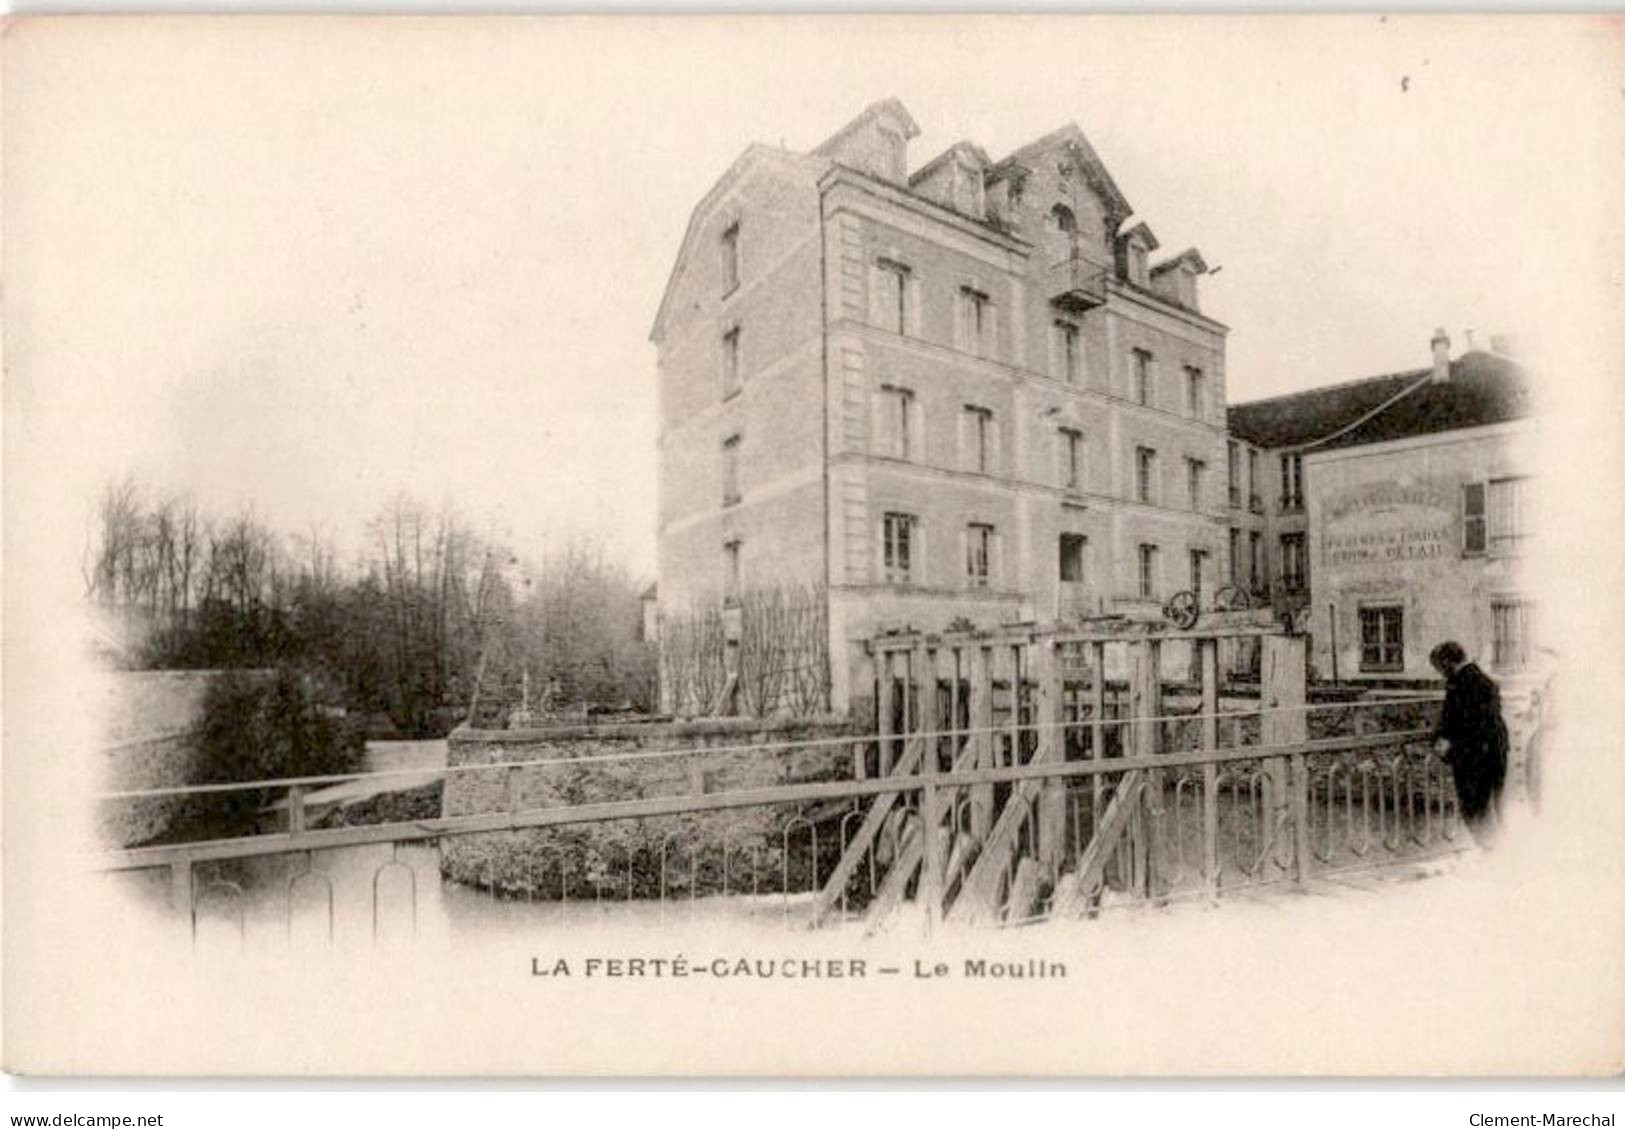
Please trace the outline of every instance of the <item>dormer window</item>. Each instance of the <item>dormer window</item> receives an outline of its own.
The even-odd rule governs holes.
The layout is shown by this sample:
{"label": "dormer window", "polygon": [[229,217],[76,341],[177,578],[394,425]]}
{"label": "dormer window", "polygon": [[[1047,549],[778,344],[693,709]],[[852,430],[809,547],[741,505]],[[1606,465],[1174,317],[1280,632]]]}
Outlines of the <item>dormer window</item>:
{"label": "dormer window", "polygon": [[981,216],[984,210],[982,198],[983,186],[980,170],[956,158],[952,167],[951,196],[954,208],[962,213],[975,216]]}
{"label": "dormer window", "polygon": [[1147,286],[1149,282],[1148,265],[1148,253],[1146,248],[1137,242],[1131,241],[1128,248],[1128,276],[1131,283],[1141,286]]}

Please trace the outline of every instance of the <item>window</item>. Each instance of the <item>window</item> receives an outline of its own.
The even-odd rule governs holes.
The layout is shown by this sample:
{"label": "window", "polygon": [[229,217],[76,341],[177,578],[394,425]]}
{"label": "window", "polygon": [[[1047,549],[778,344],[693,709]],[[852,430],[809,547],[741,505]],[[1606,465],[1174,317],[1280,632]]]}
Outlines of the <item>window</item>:
{"label": "window", "polygon": [[1282,579],[1283,586],[1290,591],[1301,591],[1305,586],[1306,541],[1303,533],[1282,534],[1280,539]]}
{"label": "window", "polygon": [[912,514],[888,512],[883,517],[883,562],[885,578],[890,583],[909,583],[913,580],[912,564],[916,522]]}
{"label": "window", "polygon": [[880,429],[885,441],[883,452],[899,459],[908,460],[914,459],[915,401],[914,394],[911,390],[890,386],[882,388],[884,413]]}
{"label": "window", "polygon": [[1302,454],[1282,454],[1280,458],[1281,476],[1281,511],[1286,512],[1295,512],[1303,509]]}
{"label": "window", "polygon": [[1363,605],[1358,608],[1361,636],[1361,671],[1381,672],[1386,671],[1395,672],[1404,670],[1403,619],[1403,607],[1397,604]]}
{"label": "window", "polygon": [[1192,549],[1189,554],[1190,578],[1190,590],[1197,595],[1199,604],[1204,590],[1204,574],[1206,570],[1209,553],[1204,549]]}
{"label": "window", "polygon": [[741,588],[741,542],[737,539],[724,542],[724,593],[725,603],[729,605],[737,604]]}
{"label": "window", "polygon": [[1058,203],[1051,210],[1050,219],[1056,231],[1069,237],[1076,234],[1076,221],[1074,213],[1067,205]]}
{"label": "window", "polygon": [[1134,349],[1132,353],[1133,363],[1134,394],[1137,402],[1142,405],[1152,406],[1154,397],[1152,364],[1153,358],[1150,352],[1140,349]]}
{"label": "window", "polygon": [[724,399],[738,392],[741,386],[740,369],[740,328],[734,327],[724,334],[722,341],[722,369],[723,393]]}
{"label": "window", "polygon": [[1157,546],[1150,544],[1142,544],[1138,546],[1139,561],[1138,576],[1139,596],[1148,599],[1154,599],[1156,595],[1156,580]]}
{"label": "window", "polygon": [[992,311],[990,297],[985,293],[969,286],[961,288],[956,306],[956,344],[961,350],[983,356],[988,355],[991,350],[992,322]]}
{"label": "window", "polygon": [[1186,402],[1187,414],[1194,418],[1200,418],[1204,415],[1205,399],[1205,378],[1202,370],[1194,366],[1185,366]]}
{"label": "window", "polygon": [[1263,552],[1262,536],[1259,532],[1253,531],[1249,533],[1249,564],[1248,579],[1249,587],[1256,590],[1260,588],[1265,575]]}
{"label": "window", "polygon": [[1237,507],[1241,506],[1240,474],[1240,452],[1239,443],[1230,440],[1227,444],[1227,475],[1228,501],[1230,506]]}
{"label": "window", "polygon": [[727,227],[722,233],[720,241],[722,284],[723,293],[726,294],[736,289],[739,284],[739,224],[735,222]]}
{"label": "window", "polygon": [[1139,446],[1136,450],[1136,499],[1140,502],[1150,504],[1155,502],[1156,455],[1154,449]]}
{"label": "window", "polygon": [[1258,451],[1250,447],[1247,451],[1247,471],[1248,505],[1253,512],[1262,512],[1262,501],[1258,487]]}
{"label": "window", "polygon": [[1076,384],[1081,381],[1083,365],[1079,327],[1070,321],[1057,320],[1053,323],[1054,343],[1054,375],[1070,384]]}
{"label": "window", "polygon": [[876,263],[871,275],[871,325],[900,334],[906,334],[910,331],[912,311],[910,307],[911,270],[907,265],[882,257]]}
{"label": "window", "polygon": [[983,473],[992,473],[995,467],[995,448],[994,414],[990,409],[966,404],[963,414],[964,435],[967,469]]}
{"label": "window", "polygon": [[1070,428],[1061,428],[1058,432],[1059,470],[1060,485],[1067,490],[1082,490],[1084,482],[1084,453],[1083,436],[1080,431]]}
{"label": "window", "polygon": [[1231,528],[1229,532],[1229,572],[1231,584],[1239,586],[1243,584],[1244,579],[1242,566],[1241,529]]}
{"label": "window", "polygon": [[1532,609],[1530,603],[1519,597],[1497,597],[1492,600],[1492,665],[1498,669],[1511,670],[1526,666],[1532,653],[1531,616]]}
{"label": "window", "polygon": [[1083,583],[1085,578],[1085,556],[1087,540],[1083,535],[1064,533],[1059,537],[1059,580],[1064,583]]}
{"label": "window", "polygon": [[722,447],[722,501],[724,506],[736,504],[741,499],[738,474],[740,436],[736,434],[724,440]]}
{"label": "window", "polygon": [[1192,510],[1201,510],[1203,503],[1203,493],[1206,465],[1204,461],[1192,458],[1186,458],[1186,473],[1189,504]]}
{"label": "window", "polygon": [[1485,487],[1484,483],[1468,483],[1463,486],[1462,495],[1463,530],[1463,553],[1469,555],[1477,555],[1486,552],[1487,538]]}
{"label": "window", "polygon": [[1524,514],[1525,479],[1519,478],[1492,479],[1489,483],[1489,541],[1491,551],[1499,553],[1516,551],[1526,532]]}
{"label": "window", "polygon": [[992,525],[972,523],[967,526],[967,578],[971,586],[984,588],[990,585],[994,550],[995,530]]}

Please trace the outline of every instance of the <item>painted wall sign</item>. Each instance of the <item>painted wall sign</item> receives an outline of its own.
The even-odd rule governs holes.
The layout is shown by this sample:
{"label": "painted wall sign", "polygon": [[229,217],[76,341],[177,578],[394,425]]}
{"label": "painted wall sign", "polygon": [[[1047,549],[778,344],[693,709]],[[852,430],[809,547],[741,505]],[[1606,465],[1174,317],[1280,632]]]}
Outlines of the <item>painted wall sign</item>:
{"label": "painted wall sign", "polygon": [[1326,564],[1333,567],[1381,566],[1445,558],[1457,545],[1456,510],[1451,497],[1429,484],[1410,484],[1392,481],[1365,485],[1334,496],[1327,505],[1322,547]]}

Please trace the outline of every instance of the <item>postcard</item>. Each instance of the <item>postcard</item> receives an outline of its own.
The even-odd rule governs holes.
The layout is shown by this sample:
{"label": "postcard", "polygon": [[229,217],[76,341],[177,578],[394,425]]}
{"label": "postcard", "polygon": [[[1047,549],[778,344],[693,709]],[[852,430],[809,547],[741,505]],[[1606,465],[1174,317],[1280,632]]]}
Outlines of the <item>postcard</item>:
{"label": "postcard", "polygon": [[1362,15],[579,15],[14,18],[4,36],[4,1066],[24,1074],[566,1076],[1599,1076],[1625,1067],[1625,758],[1620,757],[1623,38],[1614,16]]}

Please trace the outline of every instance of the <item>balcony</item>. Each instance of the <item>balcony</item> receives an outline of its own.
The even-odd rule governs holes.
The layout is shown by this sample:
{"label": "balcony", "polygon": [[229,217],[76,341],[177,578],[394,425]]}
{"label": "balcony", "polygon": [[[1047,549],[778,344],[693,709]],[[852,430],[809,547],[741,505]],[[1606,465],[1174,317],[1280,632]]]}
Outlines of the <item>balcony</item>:
{"label": "balcony", "polygon": [[1107,280],[1111,273],[1109,265],[1075,254],[1048,267],[1046,287],[1051,303],[1062,310],[1074,313],[1081,313],[1105,304],[1107,296]]}

